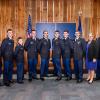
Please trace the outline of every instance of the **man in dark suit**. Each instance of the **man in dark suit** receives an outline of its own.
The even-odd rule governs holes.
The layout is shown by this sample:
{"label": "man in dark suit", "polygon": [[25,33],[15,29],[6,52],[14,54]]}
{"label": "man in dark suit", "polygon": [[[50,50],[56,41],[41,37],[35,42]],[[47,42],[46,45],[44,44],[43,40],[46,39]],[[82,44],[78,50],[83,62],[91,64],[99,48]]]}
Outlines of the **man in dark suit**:
{"label": "man in dark suit", "polygon": [[76,32],[75,35],[76,37],[73,44],[74,56],[74,64],[75,74],[77,82],[78,83],[82,82],[83,78],[83,59],[86,49],[86,43],[84,39],[80,37],[80,32]]}
{"label": "man in dark suit", "polygon": [[13,69],[13,63],[14,49],[14,45],[13,34],[14,36],[12,29],[8,29],[7,32],[7,38],[5,38],[2,42],[1,46],[1,50],[4,62],[4,72],[3,77],[4,75],[3,79],[4,77],[3,81],[4,79],[4,85],[9,86],[10,86],[10,83],[12,83],[12,79]]}
{"label": "man in dark suit", "polygon": [[36,30],[32,30],[31,37],[29,38],[27,38],[26,43],[25,41],[24,47],[27,52],[28,63],[29,71],[29,82],[33,81],[32,80],[32,78],[35,79],[37,79],[37,75],[36,68],[38,60],[38,54],[39,46],[38,48],[39,43],[39,39],[37,38],[36,37]]}
{"label": "man in dark suit", "polygon": [[39,48],[40,46],[40,52],[41,60],[40,73],[40,78],[43,82],[44,79],[44,76],[48,77],[48,69],[49,63],[50,53],[51,43],[49,38],[48,40],[48,32],[46,31],[43,32],[43,37],[40,41]]}
{"label": "man in dark suit", "polygon": [[61,59],[62,45],[62,40],[58,37],[60,37],[59,31],[55,31],[53,40],[52,41],[52,57],[53,61],[54,69],[55,72],[53,73],[57,75],[57,80],[56,78],[57,81],[61,80],[62,76],[61,65]]}
{"label": "man in dark suit", "polygon": [[65,70],[65,74],[67,78],[67,80],[71,80],[72,79],[72,75],[70,65],[71,52],[73,47],[72,45],[72,41],[69,37],[69,33],[68,30],[65,30],[63,35],[64,37],[63,41],[63,45],[62,48],[63,46],[62,51],[62,55],[64,68]]}
{"label": "man in dark suit", "polygon": [[96,76],[96,80],[100,80],[100,38],[99,36],[96,40],[97,46],[97,63]]}

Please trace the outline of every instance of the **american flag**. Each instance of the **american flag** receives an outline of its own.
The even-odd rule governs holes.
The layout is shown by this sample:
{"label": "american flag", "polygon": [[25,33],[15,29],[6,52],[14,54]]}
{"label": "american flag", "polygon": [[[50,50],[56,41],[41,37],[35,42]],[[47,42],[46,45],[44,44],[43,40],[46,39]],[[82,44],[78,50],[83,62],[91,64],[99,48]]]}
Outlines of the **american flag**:
{"label": "american flag", "polygon": [[28,22],[27,33],[27,34],[28,39],[31,35],[32,31],[32,25],[31,16],[29,14],[28,18]]}
{"label": "american flag", "polygon": [[81,20],[81,16],[79,16],[78,23],[78,30],[81,34],[82,33],[82,29]]}

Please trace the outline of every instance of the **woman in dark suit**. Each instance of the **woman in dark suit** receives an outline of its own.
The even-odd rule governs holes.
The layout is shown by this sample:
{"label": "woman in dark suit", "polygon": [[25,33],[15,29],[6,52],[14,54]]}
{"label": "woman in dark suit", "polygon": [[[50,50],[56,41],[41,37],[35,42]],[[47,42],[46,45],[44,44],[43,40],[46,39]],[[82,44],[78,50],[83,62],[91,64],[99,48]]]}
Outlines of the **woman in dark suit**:
{"label": "woman in dark suit", "polygon": [[89,39],[87,44],[86,53],[86,66],[88,70],[88,76],[87,80],[90,84],[93,83],[93,82],[95,71],[97,67],[97,63],[96,56],[97,56],[96,51],[96,41],[95,43],[94,37],[92,33],[89,34]]}

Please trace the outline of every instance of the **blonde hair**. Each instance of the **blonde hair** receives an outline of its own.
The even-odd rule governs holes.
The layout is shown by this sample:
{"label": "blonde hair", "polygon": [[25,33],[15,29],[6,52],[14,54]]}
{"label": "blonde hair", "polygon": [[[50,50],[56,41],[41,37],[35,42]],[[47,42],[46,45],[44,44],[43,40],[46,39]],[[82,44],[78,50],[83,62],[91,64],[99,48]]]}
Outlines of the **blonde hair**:
{"label": "blonde hair", "polygon": [[89,33],[88,36],[93,36],[94,38],[94,34],[93,33]]}

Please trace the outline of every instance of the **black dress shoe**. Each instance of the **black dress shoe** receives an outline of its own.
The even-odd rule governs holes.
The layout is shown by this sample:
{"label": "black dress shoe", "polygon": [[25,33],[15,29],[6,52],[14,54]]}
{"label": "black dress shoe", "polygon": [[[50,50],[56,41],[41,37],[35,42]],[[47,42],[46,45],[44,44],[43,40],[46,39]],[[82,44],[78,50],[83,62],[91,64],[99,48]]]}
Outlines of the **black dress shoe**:
{"label": "black dress shoe", "polygon": [[18,82],[18,84],[24,84],[24,82]]}
{"label": "black dress shoe", "polygon": [[14,81],[13,80],[9,80],[9,83],[14,83]]}
{"label": "black dress shoe", "polygon": [[40,80],[36,77],[32,77],[33,79],[38,80]]}
{"label": "black dress shoe", "polygon": [[49,75],[45,75],[45,77],[49,77]]}
{"label": "black dress shoe", "polygon": [[67,77],[66,81],[68,81],[72,79],[72,77]]}
{"label": "black dress shoe", "polygon": [[56,77],[58,75],[55,74],[53,74],[49,77]]}
{"label": "black dress shoe", "polygon": [[29,82],[32,82],[32,79],[28,79]]}
{"label": "black dress shoe", "polygon": [[18,81],[17,83],[21,84],[25,83],[23,81]]}
{"label": "black dress shoe", "polygon": [[46,80],[42,77],[39,79],[42,81]]}
{"label": "black dress shoe", "polygon": [[11,86],[9,82],[3,84],[6,86],[9,87]]}
{"label": "black dress shoe", "polygon": [[76,81],[78,82],[76,83],[82,83],[84,81],[80,79]]}
{"label": "black dress shoe", "polygon": [[63,78],[61,77],[57,77],[57,79],[55,80],[59,81]]}

